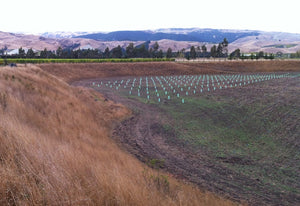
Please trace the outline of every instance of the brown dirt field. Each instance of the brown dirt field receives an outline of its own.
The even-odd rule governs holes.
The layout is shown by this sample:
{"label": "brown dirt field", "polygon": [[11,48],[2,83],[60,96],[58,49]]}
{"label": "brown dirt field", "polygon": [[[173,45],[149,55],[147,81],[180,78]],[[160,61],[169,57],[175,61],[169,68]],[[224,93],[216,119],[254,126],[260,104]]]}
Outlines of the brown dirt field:
{"label": "brown dirt field", "polygon": [[161,75],[200,74],[224,73],[251,72],[280,72],[278,71],[287,72],[300,71],[300,61],[279,61],[245,61],[201,62],[182,63],[174,62],[163,62],[141,63],[99,63],[77,64],[42,64],[38,66],[43,69],[43,70],[61,78],[65,81],[69,83],[79,80],[106,77],[129,76]]}
{"label": "brown dirt field", "polygon": [[[171,173],[178,177],[197,184],[203,187],[236,200],[246,200],[251,204],[265,204],[280,205],[281,194],[266,194],[266,196],[258,196],[255,191],[243,191],[243,188],[237,187],[233,184],[228,185],[224,184],[232,178],[236,181],[244,182],[246,186],[256,184],[252,181],[244,180],[244,177],[234,174],[227,170],[218,168],[206,159],[206,154],[201,154],[195,155],[190,153],[188,148],[183,148],[177,145],[164,144],[164,140],[160,134],[159,124],[155,124],[158,120],[157,112],[155,108],[145,108],[137,103],[125,101],[111,94],[107,93],[106,98],[122,103],[132,108],[142,108],[143,111],[149,111],[138,114],[127,120],[119,127],[115,131],[115,139],[121,143],[124,147],[138,158],[144,162],[153,157],[167,160],[166,165]],[[90,79],[94,79],[106,77],[133,76],[158,75],[200,74],[240,73],[263,72],[300,72],[300,61],[249,61],[229,62],[206,62],[188,63],[166,62],[144,63],[122,63],[78,64],[45,64],[39,65],[42,69],[62,79],[67,82],[82,85],[86,84],[89,80],[79,83],[73,83],[79,80]],[[287,202],[298,197],[286,196]],[[253,185],[259,191],[263,191],[263,187]],[[192,165],[197,165],[204,170],[199,171]],[[147,122],[141,121],[142,117],[149,118]],[[217,174],[223,178],[215,178],[212,174]],[[231,159],[223,161],[235,161],[239,162],[240,160]],[[202,161],[200,164],[199,159]]]}
{"label": "brown dirt field", "polygon": [[[193,183],[212,192],[228,197],[236,201],[245,201],[251,205],[291,205],[300,200],[300,196],[284,192],[273,192],[271,188],[267,185],[262,184],[259,180],[250,178],[233,170],[228,169],[224,164],[229,163],[242,165],[257,164],[251,160],[234,157],[227,159],[220,158],[218,163],[205,151],[199,150],[195,153],[193,148],[174,138],[175,134],[170,131],[167,134],[161,126],[167,121],[166,114],[154,105],[145,104],[134,100],[122,97],[107,89],[96,88],[96,90],[103,94],[106,98],[122,104],[136,112],[131,117],[122,122],[122,124],[116,127],[114,131],[113,137],[120,145],[143,162],[147,162],[152,158],[165,160],[164,170],[172,174],[177,178],[185,180]],[[234,89],[221,90],[214,92],[213,97],[209,93],[206,98],[213,98],[217,99],[222,96],[230,96],[237,101],[252,102],[259,101],[265,93],[271,93],[276,87],[276,91],[280,91],[281,99],[286,98],[284,92],[286,87],[296,88],[298,80],[281,79],[277,81],[271,81],[265,84],[263,91],[259,85],[260,84]],[[89,87],[94,80],[84,80],[73,83],[77,86],[84,86]],[[297,101],[297,96],[293,96],[289,101]],[[295,124],[288,119],[286,125]],[[296,90],[291,90],[290,93],[294,94]],[[281,128],[280,132],[284,132],[285,128]],[[300,144],[297,139],[293,143]],[[172,138],[171,142],[166,139]],[[292,141],[287,138],[285,141]],[[285,86],[277,86],[277,84]],[[278,103],[274,102],[275,106]],[[104,78],[107,80],[111,78]]]}

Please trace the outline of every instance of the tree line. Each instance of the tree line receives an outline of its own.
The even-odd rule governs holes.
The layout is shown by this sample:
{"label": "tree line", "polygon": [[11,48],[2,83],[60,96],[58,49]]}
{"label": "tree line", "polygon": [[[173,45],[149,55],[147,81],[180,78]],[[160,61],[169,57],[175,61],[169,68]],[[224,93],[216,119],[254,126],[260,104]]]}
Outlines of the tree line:
{"label": "tree line", "polygon": [[290,56],[290,58],[300,58],[300,50],[295,53],[292,53]]}
{"label": "tree line", "polygon": [[[36,52],[31,48],[26,51],[21,47],[19,49],[17,54],[9,56],[12,58],[46,58],[53,59],[57,58],[68,59],[95,59],[118,58],[181,58],[193,59],[201,57],[227,57],[227,51],[228,42],[225,38],[224,41],[217,46],[213,46],[210,53],[205,45],[196,47],[192,46],[188,52],[185,49],[175,52],[170,48],[165,52],[160,49],[158,42],[155,42],[153,46],[149,46],[149,41],[143,44],[135,46],[131,42],[125,49],[118,45],[117,47],[110,49],[107,47],[103,52],[98,49],[80,49],[76,50],[69,48],[64,49],[60,47],[56,50],[53,51],[46,48],[42,51]],[[8,48],[4,48],[0,50],[0,54],[2,57],[5,56],[5,50]]]}
{"label": "tree line", "polygon": [[[174,57],[172,50],[169,48],[167,52],[164,53],[160,48],[159,50],[159,45],[156,41],[155,44],[149,49],[147,49],[146,44],[138,45],[140,46],[135,46],[131,43],[124,49],[119,45],[116,47],[111,49],[110,50],[108,46],[103,52],[98,49],[81,49],[73,50],[72,48],[68,48],[64,49],[60,47],[56,50],[53,51],[46,48],[42,51],[36,52],[31,48],[27,50],[27,53],[21,46],[18,50],[18,54],[10,55],[10,58],[36,58],[57,59],[55,58],[64,59],[98,59],[121,58],[169,58]],[[0,54],[3,58],[5,55],[5,51],[8,50],[4,48],[0,50]]]}
{"label": "tree line", "polygon": [[240,52],[240,49],[237,49],[235,50],[231,53],[230,54],[228,58],[231,59],[243,59],[241,60],[248,59],[256,60],[259,59],[274,59],[275,57],[276,56],[272,53],[264,53],[263,51],[257,52],[253,52],[250,54],[244,54]]}
{"label": "tree line", "polygon": [[[265,53],[262,51],[249,54],[242,54],[239,48],[228,54],[228,42],[225,37],[224,40],[218,44],[211,47],[209,51],[206,45],[194,47],[196,46],[191,46],[190,50],[182,49],[179,51],[175,52],[169,47],[166,52],[163,52],[158,43],[159,42],[155,42],[153,46],[149,46],[150,41],[146,42],[143,44],[135,46],[131,42],[125,49],[118,45],[117,47],[110,49],[107,47],[103,52],[98,49],[79,49],[75,50],[71,48],[64,49],[61,47],[54,51],[45,49],[37,53],[31,48],[27,50],[27,53],[22,47],[18,49],[18,53],[9,57],[11,58],[32,58],[55,59],[104,59],[115,58],[113,59],[122,58],[184,58],[188,59],[205,58],[218,58],[241,59],[274,59],[275,55],[271,53]],[[290,58],[300,58],[300,50],[298,52],[290,55]],[[3,58],[5,55],[5,50],[8,48],[0,49],[0,54]]]}

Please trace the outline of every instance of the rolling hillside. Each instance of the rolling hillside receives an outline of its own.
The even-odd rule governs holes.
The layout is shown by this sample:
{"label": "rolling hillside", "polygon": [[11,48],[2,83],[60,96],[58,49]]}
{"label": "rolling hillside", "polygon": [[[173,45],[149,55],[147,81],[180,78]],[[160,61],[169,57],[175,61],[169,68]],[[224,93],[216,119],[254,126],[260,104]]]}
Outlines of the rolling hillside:
{"label": "rolling hillside", "polygon": [[82,32],[72,33],[68,32],[46,33],[39,35],[33,35],[17,34],[5,32],[0,32],[0,49],[6,47],[9,49],[17,49],[21,47],[26,48],[32,48],[36,50],[42,50],[46,48],[49,50],[55,50],[59,47],[73,49],[86,48],[97,49],[104,51],[107,46],[110,49],[117,47],[119,45],[124,49],[132,42],[136,46],[149,41],[150,47],[157,41],[164,52],[170,47],[173,51],[178,51],[182,49],[189,50],[191,46],[201,46],[205,44],[209,50],[213,44],[221,42],[225,37],[229,42],[229,53],[237,48],[240,48],[242,52],[255,52],[260,51],[276,53],[276,52],[289,53],[294,53],[300,50],[300,34],[276,32],[251,31],[247,30],[232,30],[202,29],[194,28],[188,29],[172,28],[170,29],[161,29],[153,31],[118,31],[107,33],[96,33],[86,34],[86,32]]}

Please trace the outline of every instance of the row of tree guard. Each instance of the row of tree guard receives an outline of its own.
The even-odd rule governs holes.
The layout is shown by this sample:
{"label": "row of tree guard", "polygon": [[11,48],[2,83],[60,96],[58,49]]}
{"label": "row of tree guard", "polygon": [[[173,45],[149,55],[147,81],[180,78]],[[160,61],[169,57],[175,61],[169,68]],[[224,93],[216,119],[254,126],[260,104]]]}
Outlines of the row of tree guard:
{"label": "row of tree guard", "polygon": [[225,75],[190,75],[168,76],[153,76],[137,77],[117,79],[103,80],[92,82],[91,86],[95,88],[101,88],[114,90],[124,95],[135,97],[144,98],[148,100],[160,102],[167,100],[180,99],[183,104],[186,98],[200,95],[203,93],[212,92],[219,90],[240,87],[269,80],[282,78],[291,76],[287,72],[285,74],[247,74]]}

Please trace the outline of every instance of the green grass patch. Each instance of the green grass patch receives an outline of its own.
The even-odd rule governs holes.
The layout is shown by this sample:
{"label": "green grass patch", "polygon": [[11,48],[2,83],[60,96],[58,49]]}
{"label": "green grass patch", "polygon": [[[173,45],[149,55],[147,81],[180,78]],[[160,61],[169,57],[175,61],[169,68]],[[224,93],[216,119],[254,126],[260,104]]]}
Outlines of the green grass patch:
{"label": "green grass patch", "polygon": [[[172,124],[175,129],[179,139],[192,146],[197,152],[197,149],[205,149],[212,157],[212,161],[221,158],[225,159],[236,158],[240,159],[242,164],[229,162],[225,163],[226,167],[230,168],[253,179],[257,178],[261,182],[266,185],[271,185],[273,191],[299,192],[296,182],[300,181],[297,172],[300,168],[294,165],[299,161],[299,151],[294,147],[282,141],[276,134],[277,128],[283,127],[282,122],[275,119],[272,115],[266,116],[266,114],[258,115],[253,115],[262,111],[269,106],[257,103],[253,105],[239,105],[238,101],[234,104],[229,98],[223,98],[217,101],[213,98],[201,97],[196,98],[188,98],[186,104],[180,104],[158,105],[169,114],[173,120]],[[290,111],[291,107],[286,106],[283,112]]]}
{"label": "green grass patch", "polygon": [[[186,147],[190,151],[196,154],[200,151],[205,154],[211,163],[227,169],[238,175],[263,187],[259,195],[263,195],[262,191],[275,194],[279,192],[297,194],[300,190],[299,184],[300,156],[298,139],[299,129],[296,123],[299,119],[300,109],[297,103],[299,99],[297,97],[299,74],[295,73],[290,76],[288,81],[274,79],[270,81],[255,81],[256,86],[244,86],[233,80],[227,85],[229,90],[213,90],[210,84],[210,91],[207,90],[207,79],[211,80],[213,76],[208,76],[204,82],[203,92],[198,91],[203,87],[197,86],[197,93],[192,93],[195,87],[181,75],[180,81],[160,77],[155,79],[156,87],[151,83],[149,76],[149,101],[146,97],[146,88],[144,84],[139,85],[140,77],[130,81],[126,88],[122,87],[127,80],[125,79],[117,92],[123,96],[152,106],[157,106],[161,121],[155,125],[153,133],[163,136],[167,142]],[[106,88],[110,85],[118,86],[121,80],[110,82]],[[253,190],[255,187],[247,185],[245,189]],[[229,87],[230,83],[239,85],[235,87]],[[242,181],[233,184],[243,184]],[[166,98],[170,93],[171,99]],[[218,85],[215,79],[214,85]],[[243,188],[243,185],[236,185]],[[274,83],[276,80],[280,84]],[[175,87],[176,92],[172,92]]]}

